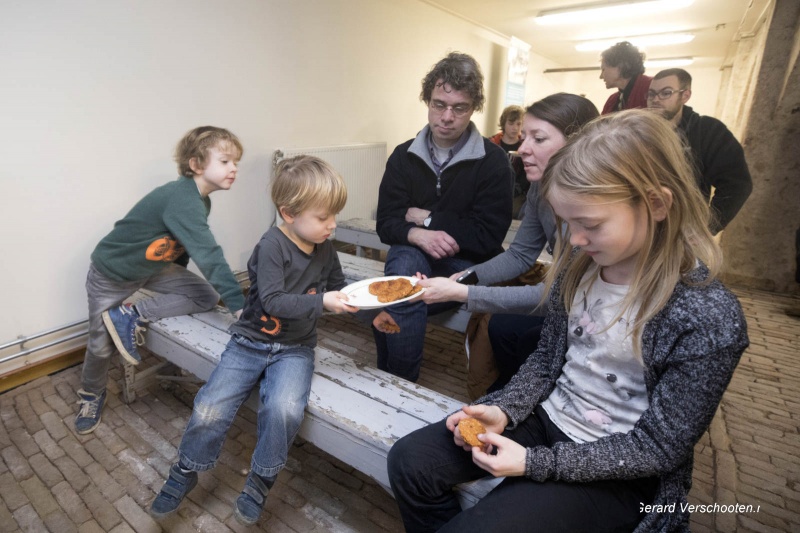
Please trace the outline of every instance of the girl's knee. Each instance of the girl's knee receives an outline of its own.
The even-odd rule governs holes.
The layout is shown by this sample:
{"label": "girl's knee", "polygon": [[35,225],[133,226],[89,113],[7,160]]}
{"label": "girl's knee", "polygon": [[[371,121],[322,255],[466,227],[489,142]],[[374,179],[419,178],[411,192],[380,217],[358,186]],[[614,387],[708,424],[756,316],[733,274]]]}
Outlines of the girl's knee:
{"label": "girl's knee", "polygon": [[414,432],[401,438],[390,448],[387,458],[387,467],[390,477],[394,477],[393,474],[407,473],[414,468],[416,461],[413,460],[414,455],[413,450],[415,446],[414,439]]}

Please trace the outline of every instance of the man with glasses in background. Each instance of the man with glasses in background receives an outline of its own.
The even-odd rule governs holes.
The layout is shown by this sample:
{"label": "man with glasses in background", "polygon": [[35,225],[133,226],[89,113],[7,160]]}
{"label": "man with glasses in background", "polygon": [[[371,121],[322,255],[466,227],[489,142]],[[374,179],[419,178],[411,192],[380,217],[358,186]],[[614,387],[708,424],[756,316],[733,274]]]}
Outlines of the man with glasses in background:
{"label": "man with glasses in background", "polygon": [[690,151],[697,181],[706,199],[710,199],[710,205],[716,217],[709,227],[714,235],[721,232],[739,211],[751,193],[752,181],[741,144],[721,121],[709,116],[701,116],[685,105],[691,96],[691,75],[683,69],[675,68],[659,71],[652,80],[647,95],[648,108],[657,110],[676,127]]}
{"label": "man with glasses in background", "polygon": [[[469,55],[453,52],[438,62],[422,81],[421,99],[428,107],[428,124],[412,139],[398,146],[389,158],[380,187],[377,212],[377,232],[383,243],[390,245],[385,264],[385,275],[413,276],[418,272],[430,277],[451,275],[483,262],[503,251],[502,244],[512,218],[513,173],[507,157],[501,148],[482,136],[471,120],[473,112],[482,110],[484,104],[483,77],[478,63]],[[373,320],[373,331],[376,342],[378,368],[415,382],[421,367],[427,316],[461,304],[450,302],[430,305],[417,301],[396,304],[379,313]]]}

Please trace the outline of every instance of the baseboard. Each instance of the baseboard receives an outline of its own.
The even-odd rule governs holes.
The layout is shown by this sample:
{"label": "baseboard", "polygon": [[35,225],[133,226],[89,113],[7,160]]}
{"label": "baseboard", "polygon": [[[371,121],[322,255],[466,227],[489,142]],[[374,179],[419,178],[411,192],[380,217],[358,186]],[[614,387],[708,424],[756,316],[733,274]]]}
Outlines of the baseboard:
{"label": "baseboard", "polygon": [[54,356],[31,365],[20,368],[0,377],[0,393],[2,393],[44,376],[55,373],[80,363],[84,360],[85,347],[80,347],[65,353]]}

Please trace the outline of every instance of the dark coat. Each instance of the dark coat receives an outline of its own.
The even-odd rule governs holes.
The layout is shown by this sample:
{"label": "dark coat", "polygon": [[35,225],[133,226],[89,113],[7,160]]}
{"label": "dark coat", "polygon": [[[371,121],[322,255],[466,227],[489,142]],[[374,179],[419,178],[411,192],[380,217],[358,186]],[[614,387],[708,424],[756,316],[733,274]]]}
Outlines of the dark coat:
{"label": "dark coat", "polygon": [[379,190],[376,230],[382,242],[389,245],[409,245],[407,234],[415,225],[405,220],[407,208],[414,207],[431,211],[431,224],[427,229],[444,231],[456,240],[460,249],[458,257],[481,263],[503,251],[502,244],[511,222],[513,176],[508,158],[502,149],[480,135],[471,123],[469,140],[441,173],[441,196],[437,196],[437,178],[424,142],[428,131],[427,125],[417,137],[398,146],[389,158]]}
{"label": "dark coat", "polygon": [[679,127],[690,148],[698,184],[707,200],[711,195],[712,186],[715,191],[710,203],[716,219],[711,224],[712,233],[716,233],[724,229],[740,210],[752,191],[752,182],[742,146],[724,124],[715,118],[697,114],[690,106],[683,106]]}

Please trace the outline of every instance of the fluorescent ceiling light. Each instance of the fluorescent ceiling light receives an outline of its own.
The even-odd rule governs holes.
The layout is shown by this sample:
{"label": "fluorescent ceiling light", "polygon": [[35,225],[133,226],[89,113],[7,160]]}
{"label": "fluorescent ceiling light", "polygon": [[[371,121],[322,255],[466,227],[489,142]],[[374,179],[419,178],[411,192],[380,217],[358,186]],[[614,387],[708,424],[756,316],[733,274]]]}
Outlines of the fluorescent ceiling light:
{"label": "fluorescent ceiling light", "polygon": [[627,37],[620,37],[609,39],[604,39],[585,41],[576,45],[575,49],[582,52],[593,51],[602,51],[622,41],[627,41],[638,47],[644,47],[672,45],[687,43],[693,40],[695,35],[687,33],[664,33],[662,34],[656,34]]}
{"label": "fluorescent ceiling light", "polygon": [[694,62],[694,57],[678,57],[676,58],[667,58],[647,60],[644,63],[645,68],[657,68],[661,69],[666,68],[671,68],[687,66]]}
{"label": "fluorescent ceiling light", "polygon": [[536,23],[543,25],[572,24],[579,24],[609,19],[627,18],[683,8],[692,4],[694,0],[618,0],[599,3],[586,4],[564,9],[545,10],[540,12],[535,19]]}

